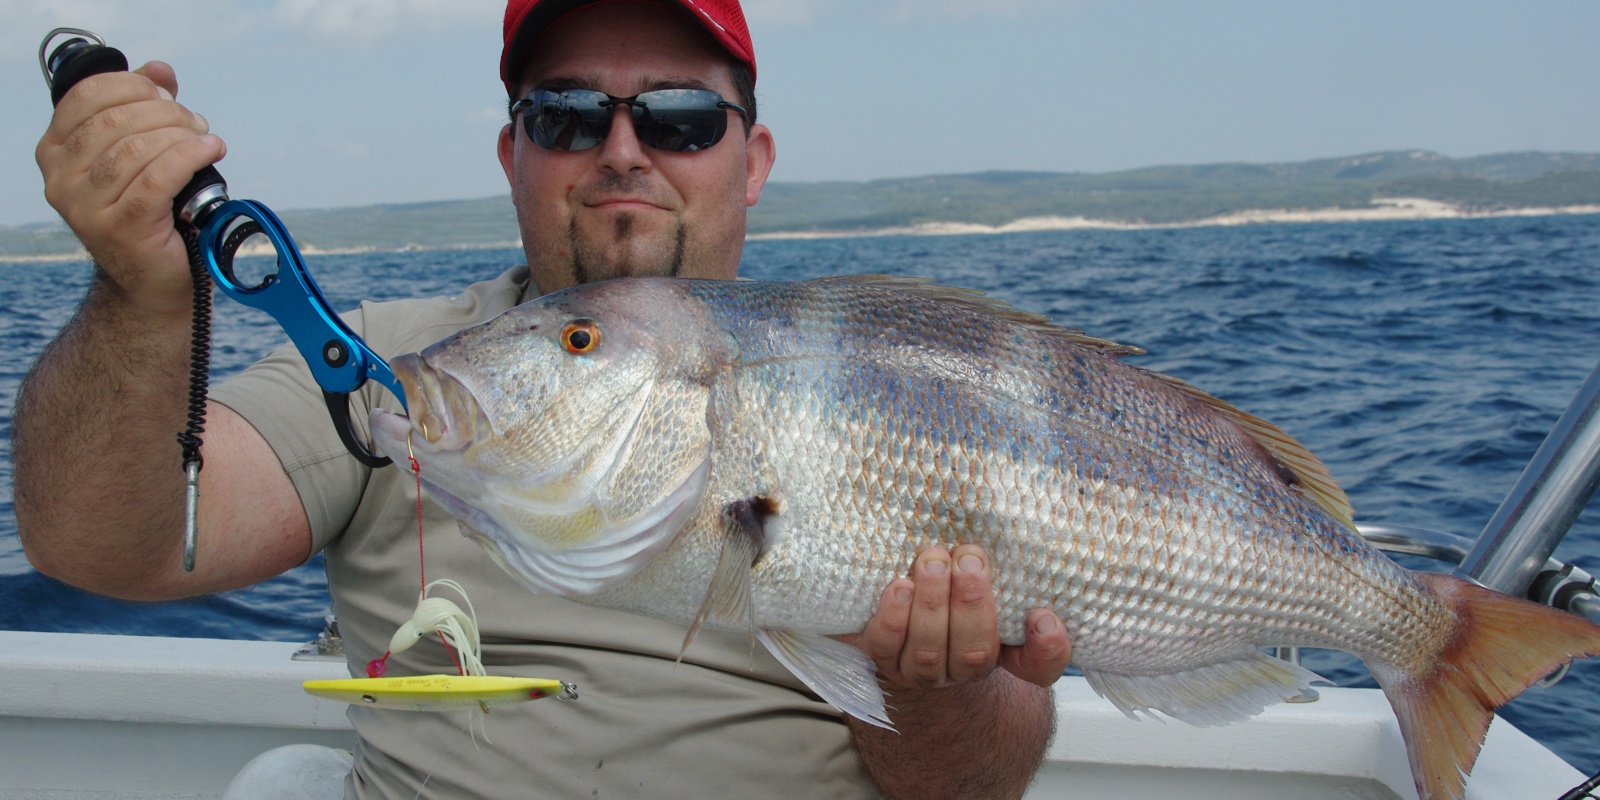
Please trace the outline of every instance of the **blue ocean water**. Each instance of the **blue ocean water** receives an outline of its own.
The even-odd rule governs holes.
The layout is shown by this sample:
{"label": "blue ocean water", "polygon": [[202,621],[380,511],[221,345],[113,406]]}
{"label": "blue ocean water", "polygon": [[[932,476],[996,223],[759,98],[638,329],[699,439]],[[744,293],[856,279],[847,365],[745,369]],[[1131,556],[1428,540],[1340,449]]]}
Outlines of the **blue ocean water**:
{"label": "blue ocean water", "polygon": [[[1282,426],[1321,457],[1350,494],[1360,522],[1418,526],[1476,536],[1600,354],[1600,215],[1410,222],[1273,225],[1187,229],[754,241],[746,247],[744,274],[759,279],[797,279],[826,274],[867,272],[923,276],[984,291],[1070,327],[1147,349],[1134,362],[1181,378]],[[328,603],[320,560],[250,589],[175,603],[127,604],[86,594],[33,572],[20,551],[11,501],[9,449],[0,467],[0,629],[298,640],[314,638]],[[308,263],[335,307],[348,308],[360,300],[445,294],[521,259],[517,250],[456,251],[311,256]],[[90,276],[83,263],[0,263],[0,424],[8,428],[18,381],[41,348],[71,314]],[[1600,664],[1584,663],[1551,689],[1533,689],[1501,712],[1587,773],[1600,767]],[[222,298],[216,328],[215,373],[230,374],[284,339],[271,319]],[[1600,517],[1591,504],[1556,555],[1600,574]],[[1307,665],[1344,685],[1375,685],[1359,663],[1339,653],[1312,652]],[[1406,565],[1439,568],[1420,559]]]}

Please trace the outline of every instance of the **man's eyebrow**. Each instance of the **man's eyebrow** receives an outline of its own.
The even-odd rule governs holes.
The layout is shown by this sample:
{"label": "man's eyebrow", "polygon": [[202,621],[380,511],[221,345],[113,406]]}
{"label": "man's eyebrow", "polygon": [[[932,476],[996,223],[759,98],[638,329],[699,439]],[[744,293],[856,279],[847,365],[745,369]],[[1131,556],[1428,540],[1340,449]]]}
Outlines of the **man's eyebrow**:
{"label": "man's eyebrow", "polygon": [[540,79],[532,84],[533,88],[552,89],[591,89],[600,82],[596,78],[571,75],[557,75]]}
{"label": "man's eyebrow", "polygon": [[[533,88],[550,89],[584,89],[594,91],[599,91],[598,87],[601,82],[597,77],[577,75],[557,75],[543,78],[533,83]],[[639,89],[639,93],[662,89],[702,89],[710,91],[717,91],[710,83],[702,79],[686,77],[668,77],[649,80]]]}

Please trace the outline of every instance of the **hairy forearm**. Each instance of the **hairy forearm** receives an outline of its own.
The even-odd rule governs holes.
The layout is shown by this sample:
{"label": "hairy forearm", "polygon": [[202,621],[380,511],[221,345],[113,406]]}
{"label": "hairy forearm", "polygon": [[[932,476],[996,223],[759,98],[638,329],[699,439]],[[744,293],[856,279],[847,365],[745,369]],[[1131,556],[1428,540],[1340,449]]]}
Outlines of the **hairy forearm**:
{"label": "hairy forearm", "polygon": [[120,596],[137,596],[151,573],[171,566],[179,556],[183,510],[181,456],[174,435],[184,427],[189,320],[183,315],[140,314],[123,300],[114,286],[99,276],[75,316],[35,363],[20,388],[12,426],[15,469],[15,505],[20,537],[30,559],[40,571],[95,591]]}
{"label": "hairy forearm", "polygon": [[1054,710],[1051,690],[1022,681],[1004,670],[996,670],[981,681],[926,691],[895,689],[888,699],[898,734],[847,719],[858,756],[878,787],[890,798],[1017,798],[1023,795],[1042,760],[1054,730]]}

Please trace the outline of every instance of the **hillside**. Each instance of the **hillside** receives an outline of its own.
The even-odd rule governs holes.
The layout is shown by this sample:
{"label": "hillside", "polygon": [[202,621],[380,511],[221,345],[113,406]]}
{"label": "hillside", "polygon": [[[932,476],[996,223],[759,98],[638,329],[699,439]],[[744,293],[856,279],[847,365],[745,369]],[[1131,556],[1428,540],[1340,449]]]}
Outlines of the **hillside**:
{"label": "hillside", "polygon": [[[749,216],[749,233],[857,232],[939,223],[971,223],[996,226],[1027,218],[1062,217],[1135,224],[1180,224],[1258,210],[1374,209],[1376,199],[1399,197],[1432,200],[1476,212],[1528,208],[1600,205],[1600,154],[1527,152],[1453,159],[1425,151],[1406,151],[1278,164],[1231,163],[1191,166],[1160,166],[1110,173],[991,172],[854,182],[771,183]],[[517,241],[518,233],[509,197],[278,212],[302,246],[321,250],[427,248],[499,245]],[[21,258],[66,254],[77,250],[73,236],[59,225],[0,227],[0,257]]]}

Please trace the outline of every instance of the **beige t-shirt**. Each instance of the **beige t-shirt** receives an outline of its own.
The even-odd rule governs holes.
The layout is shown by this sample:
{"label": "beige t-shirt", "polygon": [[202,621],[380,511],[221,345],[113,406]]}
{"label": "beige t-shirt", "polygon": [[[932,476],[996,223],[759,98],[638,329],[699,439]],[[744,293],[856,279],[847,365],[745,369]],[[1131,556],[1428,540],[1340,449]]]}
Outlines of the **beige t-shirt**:
{"label": "beige t-shirt", "polygon": [[[503,572],[479,546],[461,535],[453,518],[430,501],[423,504],[426,579],[451,578],[465,587],[478,616],[489,673],[554,678],[577,683],[580,700],[546,699],[493,709],[473,734],[475,712],[425,713],[352,707],[348,713],[361,739],[346,796],[361,798],[484,798],[869,797],[878,795],[851,748],[839,711],[822,702],[745,635],[704,631],[676,664],[685,631],[681,626],[532,593]],[[287,344],[213,390],[212,397],[247,418],[271,445],[293,481],[309,516],[315,549],[324,551],[333,607],[343,635],[352,675],[364,676],[365,663],[385,652],[390,637],[415,608],[421,583],[415,481],[395,465],[371,471],[347,454],[333,428],[320,392],[299,354]],[[520,303],[529,284],[527,267],[518,267],[453,297],[364,304],[345,319],[384,358],[414,351]],[[454,672],[439,639],[432,636],[389,660],[389,676]],[[364,440],[369,404],[399,408],[387,390],[370,382],[351,399],[351,416]]]}

